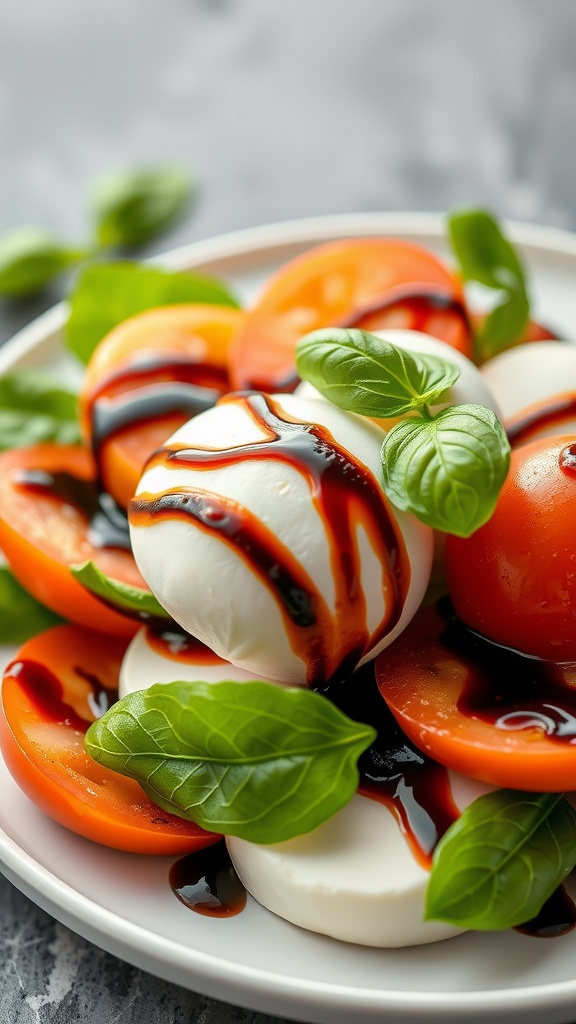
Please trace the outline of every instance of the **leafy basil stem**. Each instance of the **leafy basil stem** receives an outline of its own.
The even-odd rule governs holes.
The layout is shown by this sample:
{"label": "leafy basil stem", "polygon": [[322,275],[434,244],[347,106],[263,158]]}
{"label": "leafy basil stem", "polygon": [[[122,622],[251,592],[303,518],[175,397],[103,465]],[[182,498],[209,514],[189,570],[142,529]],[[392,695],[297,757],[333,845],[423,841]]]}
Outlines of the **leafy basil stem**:
{"label": "leafy basil stem", "polygon": [[474,281],[494,290],[498,297],[496,304],[484,321],[476,336],[476,362],[482,362],[521,339],[529,323],[530,305],[524,271],[516,250],[504,236],[496,219],[483,209],[466,208],[451,213],[448,217],[448,229],[452,248],[457,260],[461,276],[465,282]]}
{"label": "leafy basil stem", "polygon": [[133,247],[149,241],[170,226],[185,209],[190,199],[191,187],[189,176],[184,170],[176,167],[153,167],[111,173],[103,177],[94,188],[93,202],[97,241],[102,247]]}
{"label": "leafy basil stem", "polygon": [[297,371],[334,403],[352,412],[377,418],[406,417],[393,425],[386,435],[382,447],[382,464],[384,487],[391,501],[400,509],[410,511],[431,527],[461,536],[468,536],[491,517],[509,466],[510,448],[504,429],[492,411],[480,405],[441,406],[450,398],[449,390],[459,377],[459,369],[447,360],[418,353],[408,353],[384,339],[363,331],[334,328],[313,332],[299,341],[296,350]]}
{"label": "leafy basil stem", "polygon": [[144,620],[153,619],[164,619],[172,621],[170,616],[164,609],[150,591],[128,585],[108,577],[90,560],[81,564],[71,566],[71,572],[75,579],[94,595],[102,599],[109,605],[115,608],[122,613]]}
{"label": "leafy basil stem", "polygon": [[153,801],[166,811],[194,821],[206,829],[240,837],[258,843],[277,843],[308,832],[333,815],[352,798],[358,785],[357,757],[374,741],[375,731],[369,726],[351,721],[326,698],[309,690],[274,686],[264,682],[176,682],[156,685],[124,697],[87,730],[86,749],[93,758],[109,768],[136,779]]}
{"label": "leafy basil stem", "polygon": [[0,295],[14,298],[26,296],[42,289],[69,267],[86,258],[88,254],[85,250],[65,246],[58,242],[49,232],[36,228],[20,227],[7,233],[0,238]]}
{"label": "leafy basil stem", "polygon": [[480,930],[507,929],[531,920],[576,864],[576,813],[563,794],[535,793],[499,790],[475,800],[443,837],[435,851],[427,895],[426,918],[440,920],[465,928]]}

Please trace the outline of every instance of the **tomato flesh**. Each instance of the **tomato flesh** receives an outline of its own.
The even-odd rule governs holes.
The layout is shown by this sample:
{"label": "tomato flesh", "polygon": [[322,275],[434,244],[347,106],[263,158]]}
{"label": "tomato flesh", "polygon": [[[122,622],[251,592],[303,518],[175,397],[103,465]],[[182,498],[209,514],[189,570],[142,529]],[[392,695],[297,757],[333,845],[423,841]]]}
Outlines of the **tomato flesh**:
{"label": "tomato flesh", "polygon": [[84,751],[84,734],[95,713],[116,690],[120,666],[127,641],[110,638],[103,644],[101,636],[78,627],[62,626],[53,629],[27,642],[7,669],[3,679],[0,721],[0,747],[9,770],[26,795],[49,817],[74,832],[98,843],[129,852],[149,854],[181,854],[209,845],[219,839],[193,823],[166,813],[151,801],[137,783],[99,765]]}

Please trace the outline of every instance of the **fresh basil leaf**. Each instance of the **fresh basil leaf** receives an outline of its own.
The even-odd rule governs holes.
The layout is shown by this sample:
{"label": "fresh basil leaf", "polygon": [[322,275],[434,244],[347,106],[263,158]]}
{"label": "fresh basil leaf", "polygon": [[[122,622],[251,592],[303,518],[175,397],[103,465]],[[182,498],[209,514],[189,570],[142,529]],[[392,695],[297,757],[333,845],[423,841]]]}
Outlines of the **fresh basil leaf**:
{"label": "fresh basil leaf", "polygon": [[453,250],[458,262],[463,281],[475,281],[501,293],[501,299],[486,319],[476,337],[477,360],[482,361],[513,344],[523,336],[529,323],[530,307],[524,271],[516,250],[504,236],[497,221],[486,211],[479,209],[466,209],[453,212],[448,218],[448,229]]}
{"label": "fresh basil leaf", "polygon": [[385,438],[382,448],[382,461],[385,489],[390,499],[399,509],[411,511],[421,520],[436,529],[464,537],[468,536],[491,517],[508,470],[510,448],[504,429],[492,411],[480,405],[461,405],[444,409],[434,417],[406,419],[394,425]]}
{"label": "fresh basil leaf", "polygon": [[428,890],[425,917],[476,930],[506,929],[517,926],[534,918],[550,896],[576,864],[576,814],[563,794],[547,794],[500,790],[479,798],[468,807],[441,840],[435,852]]}
{"label": "fresh basil leaf", "polygon": [[107,767],[136,779],[147,793],[163,810],[195,821],[204,828],[261,843],[279,842],[310,831],[345,805],[355,793],[359,777],[356,760],[376,737],[373,728],[351,721],[326,698],[309,690],[279,687],[263,682],[176,682],[157,685],[125,697],[89,728],[85,744],[90,756]]}
{"label": "fresh basil leaf", "polygon": [[362,330],[333,328],[314,331],[300,339],[296,347],[296,363],[299,375],[311,383],[327,398],[340,407],[359,414],[375,417],[396,417],[436,402],[459,378],[461,370],[448,362],[433,356],[409,353],[382,338]]}
{"label": "fresh basil leaf", "polygon": [[223,285],[213,279],[191,274],[170,272],[128,261],[92,264],[82,270],[70,300],[70,314],[66,328],[68,345],[82,361],[87,362],[99,341],[120,322],[144,310],[160,306],[198,302],[237,307],[237,303]]}
{"label": "fresh basil leaf", "polygon": [[171,619],[170,615],[164,609],[150,591],[128,585],[108,577],[91,561],[87,561],[81,564],[70,566],[73,577],[92,593],[122,613],[135,615],[142,619]]}
{"label": "fresh basil leaf", "polygon": [[14,229],[0,238],[0,295],[11,297],[18,297],[31,294],[41,289],[71,265],[85,258],[87,254],[82,250],[65,247],[50,234],[42,229],[22,227]]}
{"label": "fresh basil leaf", "polygon": [[104,247],[128,247],[142,244],[154,238],[172,223],[185,210],[190,197],[191,185],[188,173],[176,167],[158,167],[111,173],[100,180],[94,190],[93,201],[97,240]]}
{"label": "fresh basil leaf", "polygon": [[63,445],[80,443],[81,438],[78,420],[77,395],[63,390],[56,379],[40,370],[23,370],[0,378],[0,449],[30,445],[48,441],[54,441]]}
{"label": "fresh basil leaf", "polygon": [[64,620],[40,603],[25,590],[15,578],[11,570],[5,566],[0,566],[0,643],[8,645],[21,644],[33,636],[63,622]]}

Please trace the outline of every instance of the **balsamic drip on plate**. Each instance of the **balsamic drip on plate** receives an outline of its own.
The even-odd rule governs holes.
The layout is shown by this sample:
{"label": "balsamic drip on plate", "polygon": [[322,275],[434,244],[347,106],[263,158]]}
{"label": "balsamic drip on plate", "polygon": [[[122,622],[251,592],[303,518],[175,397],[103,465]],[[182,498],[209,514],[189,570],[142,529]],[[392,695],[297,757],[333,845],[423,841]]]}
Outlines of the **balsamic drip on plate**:
{"label": "balsamic drip on plate", "polygon": [[247,896],[246,891],[234,869],[224,841],[223,840],[214,845],[194,852],[180,859],[173,864],[169,873],[169,884],[176,897],[190,909],[204,916],[221,918],[233,916],[241,912],[246,904]]}

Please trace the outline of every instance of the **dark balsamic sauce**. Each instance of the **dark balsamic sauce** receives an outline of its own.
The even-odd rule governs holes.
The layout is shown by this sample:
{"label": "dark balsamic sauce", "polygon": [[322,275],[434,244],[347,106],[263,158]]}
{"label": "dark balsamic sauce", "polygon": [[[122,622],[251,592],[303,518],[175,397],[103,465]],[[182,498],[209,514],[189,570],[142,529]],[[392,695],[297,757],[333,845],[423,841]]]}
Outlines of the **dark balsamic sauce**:
{"label": "dark balsamic sauce", "polygon": [[83,479],[65,471],[30,470],[20,469],[12,475],[13,483],[27,492],[53,498],[65,505],[70,505],[86,517],[89,522],[87,536],[91,544],[98,548],[119,548],[123,550],[131,551],[127,515],[108,493],[100,491],[93,480]]}
{"label": "dark balsamic sauce", "polygon": [[[230,449],[183,448],[175,445],[161,449],[147,464],[177,469],[193,466],[195,470],[212,470],[244,461],[273,460],[296,469],[308,483],[312,501],[326,527],[336,592],[336,614],[331,613],[318,587],[270,529],[236,501],[200,488],[176,488],[157,495],[141,494],[131,502],[130,514],[133,525],[146,526],[163,519],[193,520],[199,528],[219,535],[266,585],[283,615],[293,650],[306,662],[308,683],[347,677],[364,654],[398,622],[409,585],[410,570],[402,536],[394,521],[379,486],[367,469],[336,443],[327,430],[314,424],[289,418],[269,396],[258,394],[236,394],[222,400],[241,403],[264,434],[262,441]],[[355,526],[360,518],[388,582],[388,602],[382,621],[372,634],[367,628],[365,596],[358,584],[360,569]]]}
{"label": "dark balsamic sauce", "polygon": [[453,800],[447,770],[417,749],[403,732],[379,692],[376,682],[373,662],[369,662],[345,681],[331,684],[323,694],[352,719],[372,726],[378,733],[375,743],[362,754],[358,763],[360,774],[359,793],[385,804],[394,814],[415,858],[429,871],[431,864],[431,856],[439,840],[448,828],[460,815]]}
{"label": "dark balsamic sauce", "polygon": [[564,886],[560,886],[545,903],[536,917],[514,928],[518,932],[535,938],[554,938],[563,936],[573,930],[576,926],[576,905]]}
{"label": "dark balsamic sauce", "polygon": [[222,918],[236,915],[242,911],[246,904],[247,897],[246,890],[237,875],[233,866],[224,841],[208,848],[196,851],[180,859],[173,864],[169,873],[169,884],[176,897],[189,908],[204,916]]}
{"label": "dark balsamic sauce", "polygon": [[566,683],[566,672],[571,666],[544,661],[495,644],[469,629],[458,620],[447,598],[439,603],[439,610],[445,625],[440,631],[439,642],[467,668],[467,674],[457,702],[458,711],[467,716],[477,718],[505,731],[536,730],[551,743],[576,744],[576,689]]}
{"label": "dark balsamic sauce", "polygon": [[576,395],[568,395],[545,402],[508,424],[506,430],[511,446],[516,448],[533,440],[536,434],[554,426],[559,431],[566,420],[576,417]]}
{"label": "dark balsamic sauce", "polygon": [[73,667],[75,674],[86,681],[89,687],[85,696],[88,711],[81,715],[78,710],[64,699],[64,689],[61,680],[44,665],[31,659],[22,659],[9,664],[4,677],[18,679],[18,685],[26,694],[31,703],[37,708],[42,719],[48,722],[68,726],[79,733],[85,733],[94,718],[100,717],[117,698],[117,691],[108,689],[93,675],[78,666]]}
{"label": "dark balsamic sauce", "polygon": [[[468,315],[463,303],[454,297],[450,292],[438,287],[423,285],[418,287],[410,286],[394,288],[383,297],[377,298],[371,303],[353,311],[338,322],[338,327],[355,328],[370,331],[398,326],[429,334],[434,334],[430,323],[435,313],[450,311],[456,320],[460,320],[465,330],[470,333],[470,325]],[[399,324],[391,323],[391,316],[397,311],[408,315],[410,321]]]}

